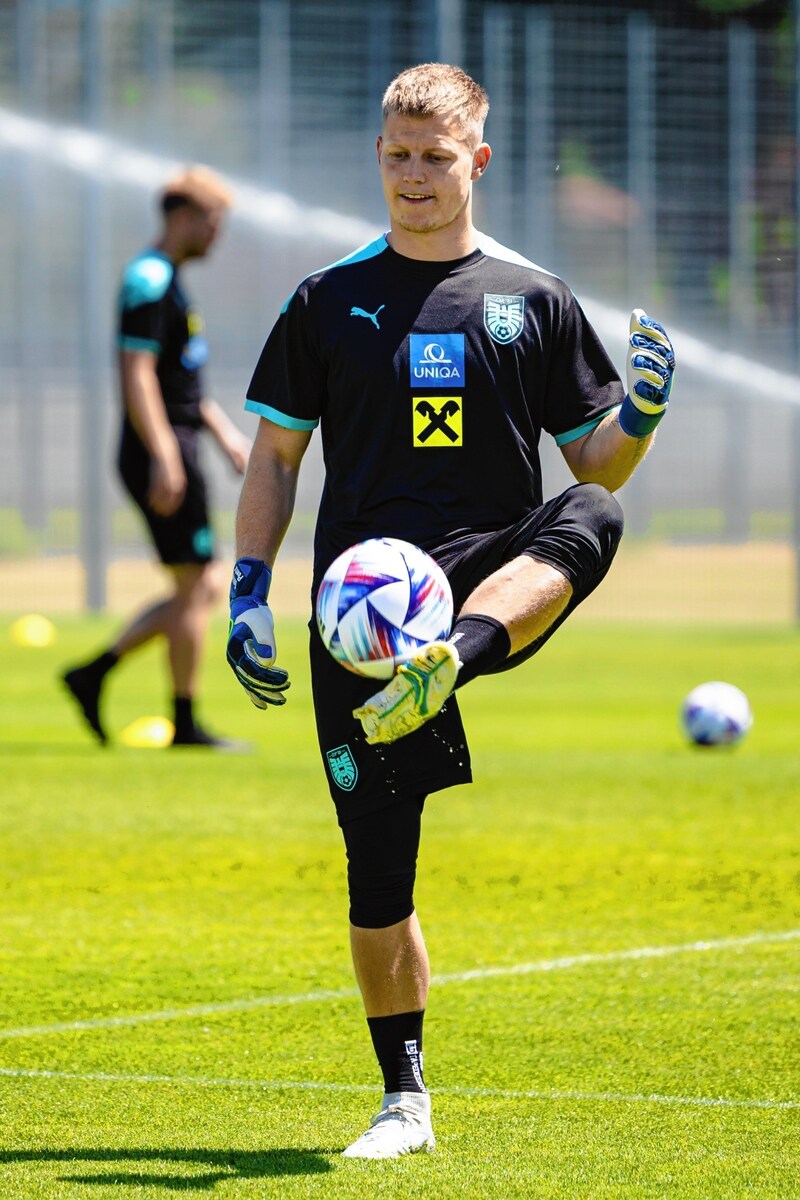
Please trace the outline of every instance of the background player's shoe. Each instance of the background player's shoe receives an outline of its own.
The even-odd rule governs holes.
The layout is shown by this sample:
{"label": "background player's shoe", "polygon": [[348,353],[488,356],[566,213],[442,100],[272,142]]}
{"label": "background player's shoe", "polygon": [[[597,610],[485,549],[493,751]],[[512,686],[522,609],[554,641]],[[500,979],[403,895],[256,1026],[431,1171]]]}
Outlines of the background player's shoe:
{"label": "background player's shoe", "polygon": [[395,1158],[408,1154],[432,1150],[436,1144],[431,1124],[430,1095],[426,1093],[400,1092],[385,1095],[382,1109],[373,1119],[368,1130],[352,1144],[343,1151],[343,1157],[369,1159]]}
{"label": "background player's shoe", "polygon": [[200,747],[227,753],[250,753],[254,750],[252,743],[246,741],[226,738],[215,735],[195,723],[189,729],[177,730],[170,745],[174,747]]}
{"label": "background player's shoe", "polygon": [[82,716],[101,744],[106,744],[108,740],[106,732],[102,724],[99,711],[100,694],[104,677],[90,666],[73,668],[62,675],[62,681],[69,693],[79,706]]}
{"label": "background player's shoe", "polygon": [[455,645],[446,641],[433,641],[424,646],[406,663],[400,666],[387,686],[367,700],[365,704],[353,712],[353,716],[360,720],[369,744],[390,743],[414,731],[438,713],[453,690],[461,664]]}

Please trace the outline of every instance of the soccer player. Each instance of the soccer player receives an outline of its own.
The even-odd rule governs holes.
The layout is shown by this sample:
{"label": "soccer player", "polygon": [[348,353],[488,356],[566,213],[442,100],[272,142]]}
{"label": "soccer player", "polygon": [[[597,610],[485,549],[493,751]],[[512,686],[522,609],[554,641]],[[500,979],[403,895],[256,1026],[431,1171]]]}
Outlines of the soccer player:
{"label": "soccer player", "polygon": [[100,706],[103,685],[109,673],[130,653],[159,635],[166,638],[171,686],[174,700],[174,745],[232,749],[234,745],[212,735],[198,721],[194,708],[198,671],[209,614],[224,585],[220,563],[213,561],[213,536],[209,521],[206,483],[199,461],[199,433],[207,428],[236,471],[244,475],[251,444],[215,402],[204,394],[202,371],[208,352],[201,318],[188,299],[179,274],[183,263],[206,256],[218,237],[232,196],[224,182],[206,167],[193,166],[168,182],[160,194],[162,229],[158,242],[132,260],[124,270],[119,300],[118,356],[123,415],[118,467],[124,485],[145,518],[158,556],[171,576],[171,593],[146,607],[98,657],[65,673],[62,680],[100,743],[108,741]]}
{"label": "soccer player", "polygon": [[[450,637],[427,645],[383,689],[340,668],[311,629],[312,686],[319,742],[347,851],[352,957],[384,1086],[383,1104],[369,1129],[343,1152],[355,1158],[389,1158],[434,1147],[434,1137],[423,1071],[423,1020],[430,978],[428,959],[413,900],[421,815],[427,794],[471,779],[469,754],[454,691],[482,674],[507,670],[531,657],[607,573],[622,533],[622,512],[612,493],[630,478],[667,406],[674,365],[672,348],[663,328],[637,309],[631,323],[626,391],[571,291],[557,278],[477,231],[472,222],[472,189],[490,165],[491,151],[482,134],[489,103],[483,89],[459,68],[427,63],[402,72],[385,92],[377,155],[391,227],[386,235],[303,281],[284,307],[263,349],[245,407],[261,416],[237,515],[237,554],[231,589],[230,663],[256,706],[284,704],[288,677],[275,663],[275,639],[268,597],[273,565],[292,513],[298,470],[313,430],[320,424],[327,473],[315,534],[313,595],[327,566],[348,546],[375,535],[397,536],[424,547],[446,571],[454,593],[456,617]],[[554,437],[578,483],[544,503],[537,447],[542,430]]]}

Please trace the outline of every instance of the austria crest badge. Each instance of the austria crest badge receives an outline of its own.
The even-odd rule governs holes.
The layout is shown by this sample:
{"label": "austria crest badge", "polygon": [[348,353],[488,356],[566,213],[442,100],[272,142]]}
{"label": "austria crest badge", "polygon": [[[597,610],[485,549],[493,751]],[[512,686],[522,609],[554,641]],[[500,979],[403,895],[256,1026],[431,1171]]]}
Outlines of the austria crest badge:
{"label": "austria crest badge", "polygon": [[506,344],[515,340],[522,331],[524,324],[524,296],[516,295],[484,294],[484,324],[491,337],[500,344]]}
{"label": "austria crest badge", "polygon": [[358,769],[348,746],[343,745],[327,751],[326,755],[333,780],[340,789],[348,792],[353,790],[358,778]]}

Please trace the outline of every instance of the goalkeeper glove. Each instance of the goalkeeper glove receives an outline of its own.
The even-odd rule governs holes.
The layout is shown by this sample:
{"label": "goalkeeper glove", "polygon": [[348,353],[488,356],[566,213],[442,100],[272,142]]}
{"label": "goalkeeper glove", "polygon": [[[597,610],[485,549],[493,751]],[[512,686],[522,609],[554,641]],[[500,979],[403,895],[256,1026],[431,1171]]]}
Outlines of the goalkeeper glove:
{"label": "goalkeeper glove", "polygon": [[241,557],[235,564],[230,591],[230,622],[227,649],[227,660],[254,705],[261,709],[285,703],[284,691],[290,686],[287,672],[273,666],[276,656],[273,618],[267,600],[271,579],[271,571],[262,560]]}
{"label": "goalkeeper glove", "polygon": [[634,438],[645,438],[654,430],[666,411],[675,367],[674,351],[669,338],[661,325],[649,317],[639,308],[631,314],[627,372],[627,392],[619,412],[619,423],[624,432]]}

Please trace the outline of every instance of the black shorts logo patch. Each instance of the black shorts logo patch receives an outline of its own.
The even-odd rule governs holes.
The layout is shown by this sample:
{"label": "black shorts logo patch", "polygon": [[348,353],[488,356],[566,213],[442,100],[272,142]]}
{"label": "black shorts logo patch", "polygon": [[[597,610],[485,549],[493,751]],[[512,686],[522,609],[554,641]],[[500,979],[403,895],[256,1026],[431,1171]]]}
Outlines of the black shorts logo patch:
{"label": "black shorts logo patch", "polygon": [[325,752],[331,774],[333,780],[340,789],[348,792],[353,790],[358,779],[358,770],[349,747],[343,745]]}
{"label": "black shorts logo patch", "polygon": [[459,447],[463,445],[462,397],[413,397],[413,446],[418,447]]}
{"label": "black shorts logo patch", "polygon": [[213,554],[214,546],[213,534],[210,528],[206,526],[195,530],[192,536],[192,546],[194,553],[200,557],[209,557]]}

